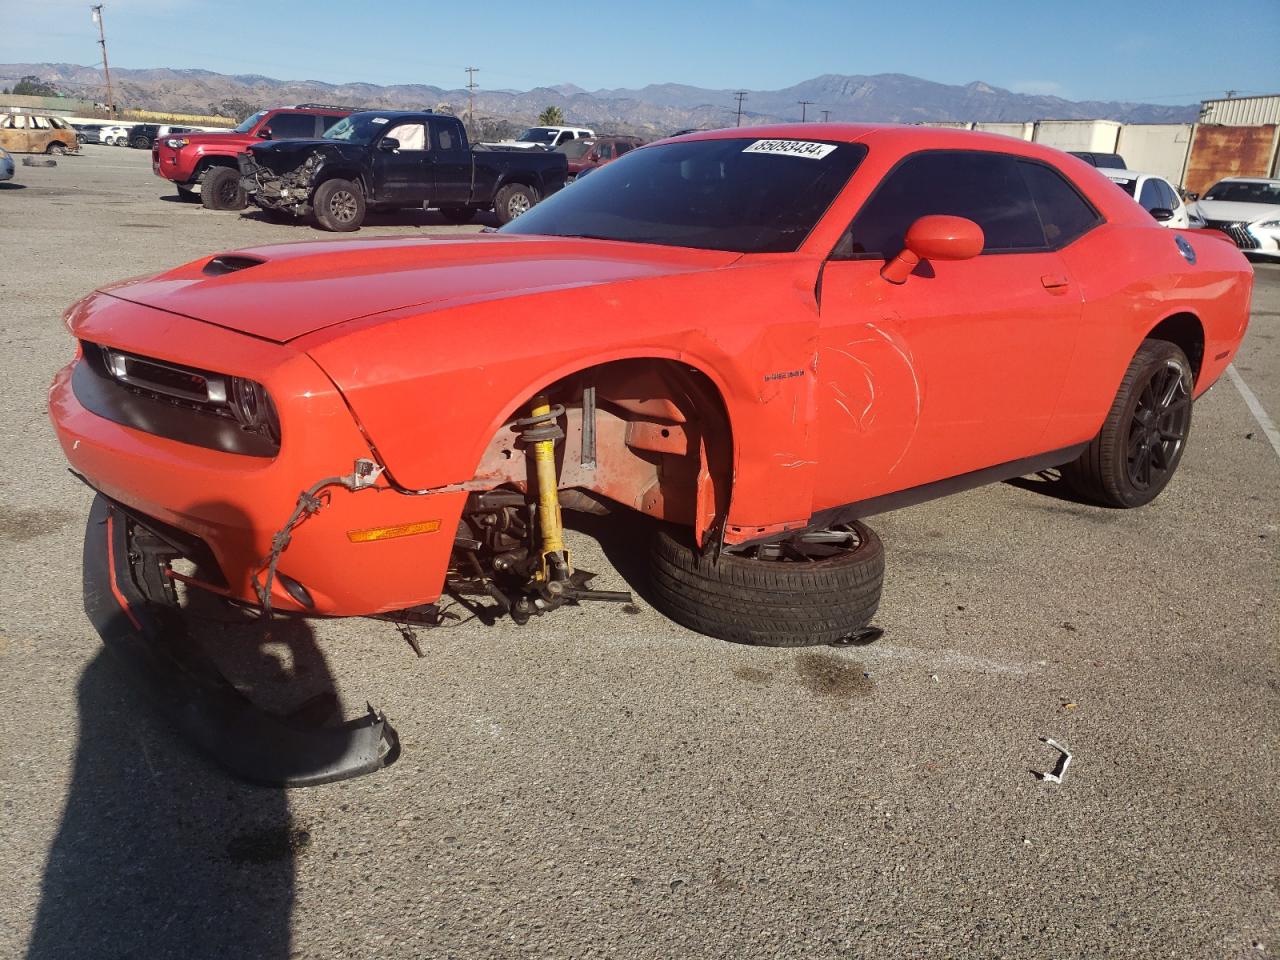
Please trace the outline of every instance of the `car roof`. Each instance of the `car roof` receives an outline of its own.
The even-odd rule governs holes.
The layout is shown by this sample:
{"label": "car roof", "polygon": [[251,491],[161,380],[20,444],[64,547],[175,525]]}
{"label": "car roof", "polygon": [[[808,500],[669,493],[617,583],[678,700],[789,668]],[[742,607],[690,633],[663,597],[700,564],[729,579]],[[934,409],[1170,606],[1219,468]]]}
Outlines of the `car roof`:
{"label": "car roof", "polygon": [[1109,168],[1098,168],[1099,172],[1110,179],[1137,179],[1143,177],[1162,179],[1167,179],[1157,174],[1146,173],[1127,169]]}
{"label": "car roof", "polygon": [[1253,177],[1224,177],[1217,181],[1217,183],[1226,183],[1230,182],[1237,183],[1280,184],[1280,179]]}

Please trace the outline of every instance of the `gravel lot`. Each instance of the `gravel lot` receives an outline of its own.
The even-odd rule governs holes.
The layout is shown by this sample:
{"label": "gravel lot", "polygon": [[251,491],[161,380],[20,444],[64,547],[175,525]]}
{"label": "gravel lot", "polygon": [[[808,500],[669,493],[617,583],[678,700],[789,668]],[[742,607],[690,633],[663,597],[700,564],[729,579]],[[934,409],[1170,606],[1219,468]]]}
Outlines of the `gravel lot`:
{"label": "gravel lot", "polygon": [[[1280,460],[1233,383],[1224,379],[1196,408],[1192,442],[1175,482],[1153,506],[1131,513],[1080,506],[1039,480],[996,485],[873,521],[889,550],[880,642],[862,648],[763,651],[716,642],[672,625],[644,604],[566,610],[524,628],[471,622],[429,634],[419,660],[389,623],[316,621],[267,646],[225,628],[226,649],[264,700],[288,703],[333,681],[349,717],[370,701],[388,711],[405,744],[401,761],[372,777],[303,791],[279,792],[235,784],[176,739],[107,661],[80,608],[80,543],[90,495],[67,472],[45,415],[45,387],[73,349],[58,316],[92,287],[240,245],[320,236],[311,230],[180,203],[142,152],[93,146],[50,169],[19,167],[15,185],[0,184],[4,476],[0,480],[0,957],[331,957],[1250,957],[1280,953],[1280,662]],[[1267,411],[1280,416],[1280,268],[1259,265],[1253,324],[1236,368]],[[641,549],[629,531],[574,536],[575,557],[609,590]],[[381,218],[364,231],[413,234],[451,231],[433,213]],[[1056,758],[1038,736],[1059,738],[1077,754],[1061,787],[1033,778]]]}

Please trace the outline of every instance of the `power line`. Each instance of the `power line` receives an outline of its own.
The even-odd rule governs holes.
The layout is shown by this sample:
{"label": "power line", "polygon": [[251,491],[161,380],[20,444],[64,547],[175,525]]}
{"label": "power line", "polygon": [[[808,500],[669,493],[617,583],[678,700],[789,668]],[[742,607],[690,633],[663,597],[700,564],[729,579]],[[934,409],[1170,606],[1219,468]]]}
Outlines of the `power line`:
{"label": "power line", "polygon": [[741,126],[742,110],[743,101],[749,96],[748,91],[738,90],[734,95],[737,101],[737,119],[736,126]]}
{"label": "power line", "polygon": [[99,42],[102,49],[102,62],[106,83],[108,111],[110,116],[114,117],[116,112],[114,102],[108,62],[107,49],[105,38],[103,11],[103,4],[91,5],[92,17],[99,28],[100,38]]}
{"label": "power line", "polygon": [[802,107],[802,115],[801,122],[806,122],[807,116],[807,106],[811,105],[815,102],[813,101],[800,100],[802,101],[797,101]]}
{"label": "power line", "polygon": [[822,122],[829,122],[830,110],[825,110],[825,109],[821,111],[822,115]]}

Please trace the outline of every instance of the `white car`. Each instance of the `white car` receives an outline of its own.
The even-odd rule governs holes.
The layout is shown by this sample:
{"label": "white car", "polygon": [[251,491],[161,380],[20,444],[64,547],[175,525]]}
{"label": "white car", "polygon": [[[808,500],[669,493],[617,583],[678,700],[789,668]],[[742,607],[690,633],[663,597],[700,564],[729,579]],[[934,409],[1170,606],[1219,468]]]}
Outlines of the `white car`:
{"label": "white car", "polygon": [[1228,236],[1243,250],[1264,256],[1280,258],[1280,179],[1230,177],[1219,181],[1194,202],[1194,207],[1209,228],[1219,230]]}
{"label": "white car", "polygon": [[563,126],[541,126],[528,129],[516,139],[500,141],[498,145],[505,148],[528,149],[541,148],[547,150],[551,150],[573,139],[591,138],[595,136],[594,130]]}
{"label": "white car", "polygon": [[128,137],[131,127],[116,125],[112,125],[103,127],[99,134],[100,143],[116,146],[122,146],[126,145],[128,141]]}
{"label": "white car", "polygon": [[1170,228],[1199,228],[1205,226],[1200,218],[1182,200],[1177,189],[1167,180],[1159,176],[1125,169],[1099,168],[1099,172],[1111,179],[1131,196],[1159,222]]}

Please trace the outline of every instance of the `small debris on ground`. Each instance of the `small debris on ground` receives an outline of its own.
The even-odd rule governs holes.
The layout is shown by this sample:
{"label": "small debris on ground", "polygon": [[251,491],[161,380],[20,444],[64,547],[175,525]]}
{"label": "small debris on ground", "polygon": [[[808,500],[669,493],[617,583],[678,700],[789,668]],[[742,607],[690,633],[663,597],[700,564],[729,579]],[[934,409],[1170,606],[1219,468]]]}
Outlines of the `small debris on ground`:
{"label": "small debris on ground", "polygon": [[1077,708],[1078,704],[1074,702],[1064,701],[1062,704],[1062,708],[1069,711]]}
{"label": "small debris on ground", "polygon": [[1062,624],[1062,628],[1070,632],[1078,632],[1076,626],[1072,623],[1065,620]]}
{"label": "small debris on ground", "polygon": [[1041,736],[1040,741],[1058,751],[1060,755],[1057,763],[1051,772],[1035,774],[1042,781],[1058,784],[1062,783],[1069,765],[1072,759],[1072,754],[1067,748],[1051,738]]}

